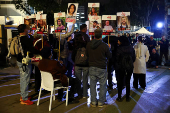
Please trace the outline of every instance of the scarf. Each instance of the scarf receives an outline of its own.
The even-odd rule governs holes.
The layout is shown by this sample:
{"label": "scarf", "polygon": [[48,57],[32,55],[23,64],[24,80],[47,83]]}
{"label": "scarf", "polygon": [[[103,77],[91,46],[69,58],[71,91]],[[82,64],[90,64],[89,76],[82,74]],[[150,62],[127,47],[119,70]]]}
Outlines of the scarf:
{"label": "scarf", "polygon": [[141,45],[144,45],[140,42],[137,42],[136,45],[137,49],[136,47],[136,58],[140,58],[139,59],[142,57],[141,52]]}

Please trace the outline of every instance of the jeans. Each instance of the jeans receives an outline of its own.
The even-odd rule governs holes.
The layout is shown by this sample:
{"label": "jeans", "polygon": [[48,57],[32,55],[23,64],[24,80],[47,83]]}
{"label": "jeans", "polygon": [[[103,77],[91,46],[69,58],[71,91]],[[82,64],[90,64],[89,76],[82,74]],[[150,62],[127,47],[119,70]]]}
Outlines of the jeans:
{"label": "jeans", "polygon": [[69,61],[68,62],[67,66],[68,74],[67,72],[67,77],[72,77],[73,64]]}
{"label": "jeans", "polygon": [[63,63],[65,66],[66,67],[67,67],[68,61],[68,59],[66,58],[60,58],[61,61],[63,61]]}
{"label": "jeans", "polygon": [[18,68],[19,66],[20,76],[20,86],[21,96],[23,100],[28,100],[28,88],[30,80],[31,70],[31,64],[25,66],[26,68],[24,69],[27,69],[23,71],[23,64],[21,62],[17,62]]}
{"label": "jeans", "polygon": [[92,104],[95,105],[97,104],[96,93],[96,85],[99,80],[100,86],[99,98],[98,105],[103,105],[106,99],[107,85],[107,70],[105,69],[103,69],[95,67],[91,67],[89,68],[90,84],[91,100]]}
{"label": "jeans", "polygon": [[75,75],[78,82],[78,86],[77,91],[78,89],[78,95],[81,96],[82,94],[81,86],[82,72],[83,74],[83,97],[87,97],[87,89],[88,79],[89,67],[83,67],[75,66]]}

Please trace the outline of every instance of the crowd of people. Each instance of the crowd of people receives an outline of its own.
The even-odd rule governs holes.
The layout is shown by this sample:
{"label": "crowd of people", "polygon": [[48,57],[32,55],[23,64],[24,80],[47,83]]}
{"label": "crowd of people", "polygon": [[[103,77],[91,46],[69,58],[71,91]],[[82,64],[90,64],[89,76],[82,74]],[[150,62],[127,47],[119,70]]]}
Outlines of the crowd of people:
{"label": "crowd of people", "polygon": [[[108,40],[108,37],[102,38],[102,29],[98,28],[94,30],[94,39],[90,40],[90,37],[86,34],[87,30],[87,24],[81,24],[79,32],[74,32],[74,24],[70,32],[65,34],[61,34],[57,33],[54,35],[49,36],[49,41],[44,39],[44,46],[42,49],[41,41],[39,47],[33,46],[33,40],[28,37],[28,30],[29,30],[25,24],[20,24],[18,29],[20,36],[20,40],[24,53],[24,57],[21,53],[17,57],[17,62],[20,72],[20,81],[21,99],[20,97],[21,104],[32,105],[33,103],[28,96],[28,89],[32,67],[32,64],[26,65],[22,64],[22,58],[27,56],[27,51],[31,52],[30,53],[30,57],[33,57],[33,54],[41,54],[42,58],[38,65],[38,69],[36,66],[35,75],[36,87],[35,91],[38,92],[40,88],[41,82],[41,75],[40,70],[43,71],[50,72],[54,79],[60,79],[60,82],[54,83],[64,86],[71,86],[69,93],[69,102],[78,102],[82,98],[87,98],[91,96],[91,107],[97,107],[95,106],[101,107],[105,104],[107,88],[112,89],[114,84],[112,81],[113,72],[115,69],[116,78],[117,82],[118,96],[116,100],[120,102],[122,101],[122,91],[125,86],[126,88],[126,101],[130,101],[130,80],[133,73],[133,87],[138,90],[138,80],[141,88],[146,89],[146,63],[148,62],[149,66],[153,66],[157,68],[161,61],[158,54],[156,48],[155,50],[156,43],[152,37],[146,41],[143,40],[142,36],[138,36],[136,33],[136,39],[133,44],[129,34],[126,36],[110,36],[109,40],[110,44],[107,44]],[[160,58],[162,58],[163,54],[168,62],[168,48],[169,42],[165,39],[165,35],[159,42],[160,48]],[[97,97],[96,86],[97,82],[101,83],[100,84],[100,89],[99,98],[97,101],[96,95]],[[63,88],[58,91],[58,100],[62,102],[63,94]],[[59,45],[59,40],[61,40],[60,48],[61,52],[60,60],[58,62],[58,52],[53,50],[58,49]],[[89,95],[87,91],[90,86],[90,95]],[[77,93],[79,95],[75,98],[73,95]],[[88,76],[90,79],[90,84],[88,84]],[[74,33],[74,39],[72,37]],[[107,79],[108,81],[108,87],[107,84]]]}

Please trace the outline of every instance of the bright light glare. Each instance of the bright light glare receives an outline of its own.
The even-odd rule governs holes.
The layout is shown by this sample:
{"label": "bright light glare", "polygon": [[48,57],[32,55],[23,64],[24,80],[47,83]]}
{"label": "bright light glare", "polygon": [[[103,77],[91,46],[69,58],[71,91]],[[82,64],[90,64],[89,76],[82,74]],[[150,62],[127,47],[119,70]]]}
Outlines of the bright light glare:
{"label": "bright light glare", "polygon": [[157,22],[157,27],[160,28],[164,27],[163,26],[163,23],[159,22],[158,24]]}

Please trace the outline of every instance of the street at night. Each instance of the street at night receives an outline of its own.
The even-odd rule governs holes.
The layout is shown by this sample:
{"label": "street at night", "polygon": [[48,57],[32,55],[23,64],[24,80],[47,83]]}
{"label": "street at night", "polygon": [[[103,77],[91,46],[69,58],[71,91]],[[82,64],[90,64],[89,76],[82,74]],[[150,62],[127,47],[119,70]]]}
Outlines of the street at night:
{"label": "street at night", "polygon": [[[102,108],[94,108],[90,107],[90,98],[85,99],[81,99],[79,103],[73,103],[75,104],[70,103],[66,107],[64,99],[62,102],[58,102],[58,100],[52,101],[52,109],[51,113],[57,113],[55,112],[64,113],[118,113],[169,113],[170,109],[170,92],[169,88],[170,84],[170,70],[166,67],[162,67],[159,69],[147,69],[146,80],[147,84],[146,85],[146,89],[144,90],[140,88],[137,90],[132,87],[132,83],[133,75],[131,78],[131,89],[130,96],[131,100],[130,102],[126,102],[125,97],[123,97],[123,101],[121,102],[116,102],[117,94],[116,85],[113,86],[113,90],[107,91],[107,97],[106,97],[108,105],[106,105]],[[32,86],[29,90],[29,96],[33,97],[34,104],[30,106],[22,105],[21,106],[19,101],[20,95],[20,90],[19,73],[18,68],[8,68],[0,70],[0,98],[1,102],[0,111],[2,113],[19,113],[24,111],[24,113],[45,113],[49,112],[48,110],[50,99],[50,93],[48,92],[42,93],[41,100],[40,99],[40,104],[38,107],[37,104],[38,94],[35,94],[34,89],[34,79],[31,79]],[[125,90],[124,88],[122,95],[122,96],[125,96]],[[115,81],[115,75],[113,75],[113,81]]]}

